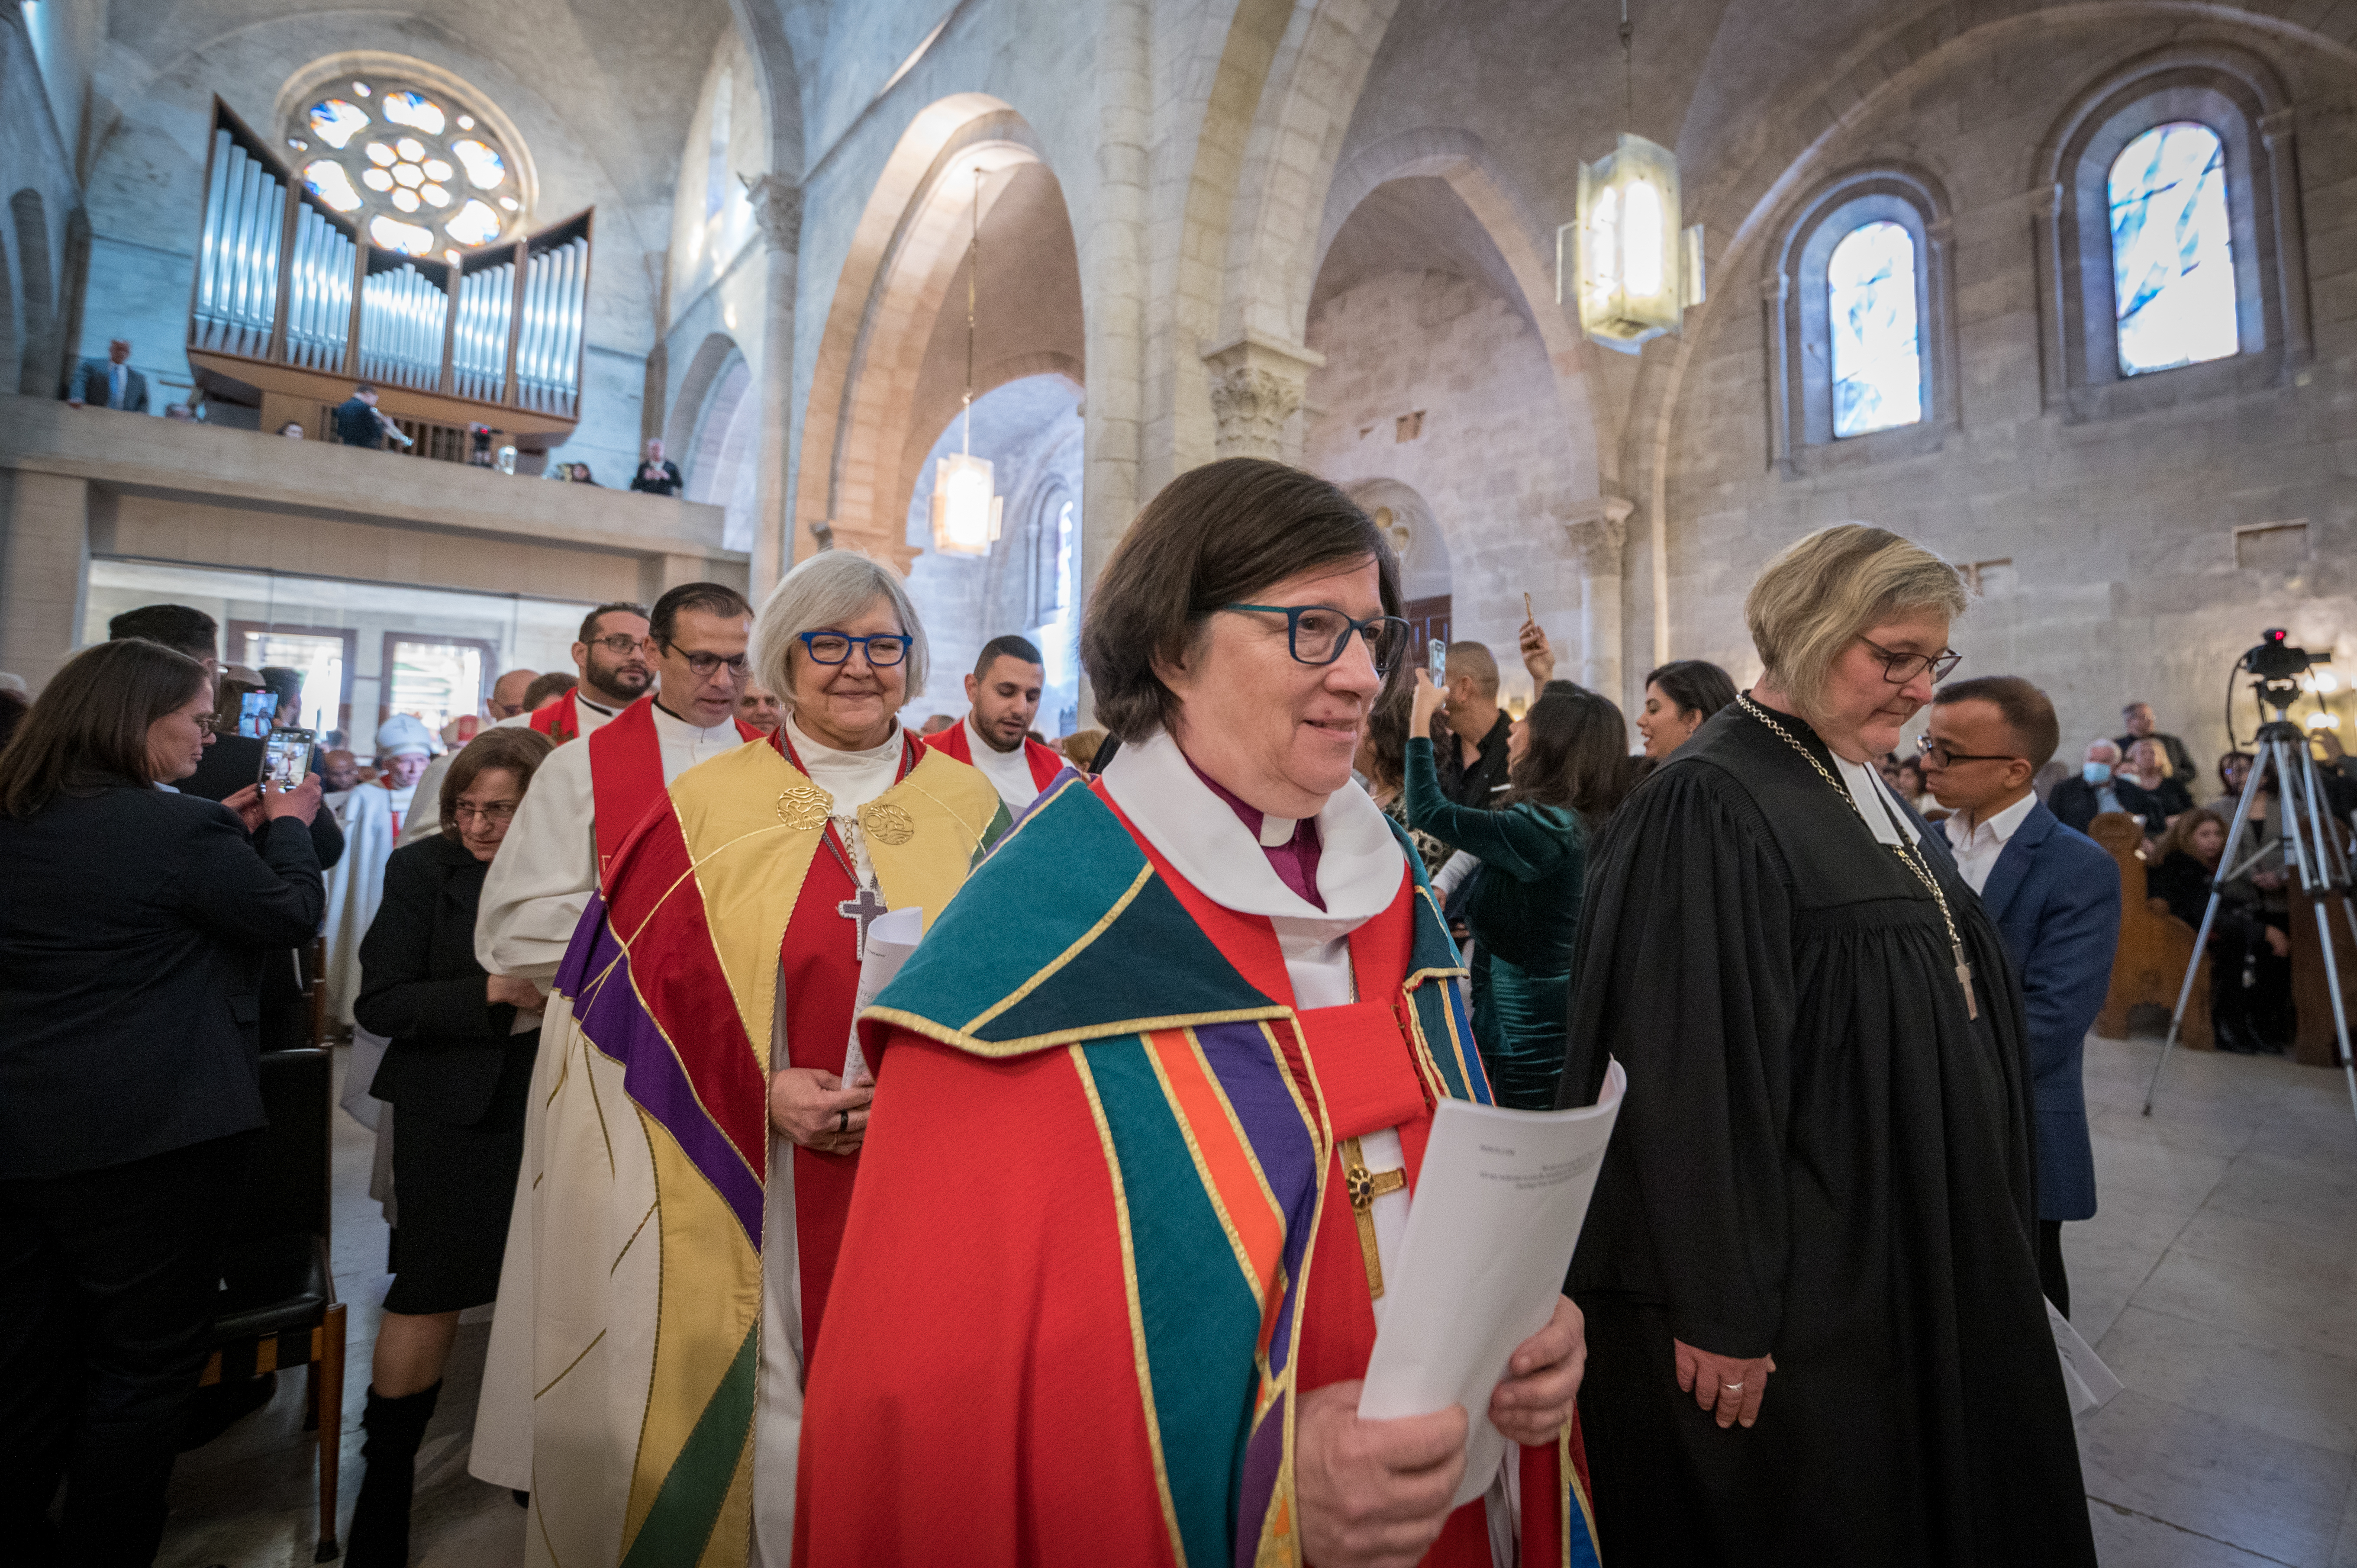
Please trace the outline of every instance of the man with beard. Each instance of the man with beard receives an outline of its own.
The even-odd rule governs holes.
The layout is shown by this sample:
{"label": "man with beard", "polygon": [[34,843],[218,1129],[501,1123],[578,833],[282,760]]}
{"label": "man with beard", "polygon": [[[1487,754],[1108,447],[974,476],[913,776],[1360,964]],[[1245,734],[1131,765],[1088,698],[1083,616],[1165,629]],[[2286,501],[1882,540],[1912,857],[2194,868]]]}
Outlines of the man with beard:
{"label": "man with beard", "polygon": [[1039,648],[1024,638],[1010,633],[985,643],[974,671],[965,677],[965,690],[972,706],[966,718],[925,737],[925,745],[979,769],[992,783],[1011,813],[1022,813],[1065,766],[1064,759],[1050,748],[1028,738],[1044,688],[1044,668]]}
{"label": "man with beard", "polygon": [[611,602],[594,608],[583,622],[579,639],[570,650],[580,673],[579,685],[554,703],[530,714],[528,723],[557,745],[588,735],[649,691],[655,672],[648,645],[650,624],[645,607],[627,602]]}
{"label": "man with beard", "polygon": [[[584,627],[582,715],[595,713],[594,701],[650,652],[659,660],[660,689],[597,724],[581,745],[560,745],[540,767],[481,887],[475,929],[475,956],[493,975],[518,975],[548,989],[615,853],[678,776],[759,736],[732,716],[739,689],[748,677],[751,606],[734,589],[714,583],[688,583],[664,592],[648,618],[624,607],[603,607]],[[531,1488],[530,1307],[498,1314],[470,1466],[479,1477],[521,1490]],[[531,1301],[531,1263],[516,1246],[531,1230],[528,1193],[513,1219],[500,1295],[505,1302]],[[571,697],[534,714],[534,720],[573,704]]]}

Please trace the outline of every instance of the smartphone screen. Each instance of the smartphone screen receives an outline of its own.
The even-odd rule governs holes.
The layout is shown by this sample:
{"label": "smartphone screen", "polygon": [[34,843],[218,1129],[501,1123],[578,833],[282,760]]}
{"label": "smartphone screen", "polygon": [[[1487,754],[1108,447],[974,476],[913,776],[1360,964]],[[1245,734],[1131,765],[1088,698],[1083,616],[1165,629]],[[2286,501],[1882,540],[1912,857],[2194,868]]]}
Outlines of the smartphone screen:
{"label": "smartphone screen", "polygon": [[274,692],[266,690],[242,694],[237,733],[243,737],[263,738],[270,736],[279,700]]}
{"label": "smartphone screen", "polygon": [[277,728],[267,735],[260,780],[266,789],[291,789],[299,785],[308,770],[315,737],[315,731],[300,728]]}
{"label": "smartphone screen", "polygon": [[1437,638],[1429,640],[1427,647],[1427,668],[1431,682],[1437,687],[1446,686],[1446,674],[1447,643]]}

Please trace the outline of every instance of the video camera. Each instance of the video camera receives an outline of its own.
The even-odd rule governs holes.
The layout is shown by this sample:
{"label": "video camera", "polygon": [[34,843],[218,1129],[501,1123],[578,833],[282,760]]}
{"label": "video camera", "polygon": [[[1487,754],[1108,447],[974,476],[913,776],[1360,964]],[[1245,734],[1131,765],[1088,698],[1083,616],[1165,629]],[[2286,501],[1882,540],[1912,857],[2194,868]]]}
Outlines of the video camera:
{"label": "video camera", "polygon": [[2286,644],[2287,631],[2283,628],[2268,628],[2263,634],[2263,641],[2245,651],[2238,666],[2261,679],[2269,682],[2292,680],[2317,664],[2330,662],[2330,655],[2315,655],[2301,648]]}

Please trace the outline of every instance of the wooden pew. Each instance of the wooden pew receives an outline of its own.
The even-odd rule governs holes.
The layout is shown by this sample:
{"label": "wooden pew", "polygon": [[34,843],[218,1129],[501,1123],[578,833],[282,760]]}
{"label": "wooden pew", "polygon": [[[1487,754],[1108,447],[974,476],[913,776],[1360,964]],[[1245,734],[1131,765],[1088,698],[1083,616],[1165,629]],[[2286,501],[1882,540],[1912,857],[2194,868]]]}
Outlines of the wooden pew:
{"label": "wooden pew", "polygon": [[2292,985],[2298,1021],[2292,1055],[2302,1065],[2339,1067],[2339,1044],[2331,1013],[2330,988],[2322,961],[2322,945],[2317,933],[2316,904],[2322,902],[2333,934],[2340,978],[2352,1038],[2357,1040],[2357,942],[2352,942],[2340,894],[2333,893],[2318,901],[2295,887],[2289,893]]}
{"label": "wooden pew", "polygon": [[[2107,812],[2094,817],[2088,832],[2116,861],[2122,879],[2122,915],[2120,935],[2106,1002],[2094,1025],[2094,1033],[2107,1039],[2127,1038],[2131,1007],[2150,1004],[2172,1011],[2195,945],[2195,929],[2148,902],[2140,821],[2127,813]],[[2179,1037],[2180,1044],[2203,1050],[2214,1049],[2210,1020],[2210,964],[2205,954],[2201,959]]]}

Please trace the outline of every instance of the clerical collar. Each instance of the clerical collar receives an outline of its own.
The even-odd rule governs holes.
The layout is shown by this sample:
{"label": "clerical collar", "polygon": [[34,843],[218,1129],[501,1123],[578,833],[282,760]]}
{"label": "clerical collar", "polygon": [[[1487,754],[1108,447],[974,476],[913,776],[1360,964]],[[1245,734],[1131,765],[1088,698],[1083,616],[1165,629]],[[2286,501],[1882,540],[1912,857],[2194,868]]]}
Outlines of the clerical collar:
{"label": "clerical collar", "polygon": [[1270,816],[1249,804],[1211,777],[1188,757],[1188,767],[1225,804],[1254,836],[1271,867],[1288,888],[1321,912],[1327,908],[1315,885],[1321,847],[1315,818],[1290,819]]}
{"label": "clerical collar", "polygon": [[1380,809],[1359,789],[1338,789],[1314,820],[1320,850],[1316,886],[1323,904],[1323,915],[1281,877],[1267,856],[1245,854],[1245,845],[1256,843],[1262,822],[1249,822],[1189,765],[1173,739],[1159,731],[1122,746],[1102,773],[1104,788],[1118,808],[1188,882],[1223,907],[1243,913],[1321,923],[1339,936],[1385,909],[1398,895],[1405,868],[1405,855]]}
{"label": "clerical collar", "polygon": [[733,718],[725,718],[717,725],[710,726],[698,726],[665,707],[660,701],[656,700],[651,704],[655,717],[660,721],[667,720],[672,725],[696,735],[708,735],[717,729],[732,725]]}
{"label": "clerical collar", "polygon": [[577,686],[573,690],[576,703],[591,708],[609,718],[615,715],[619,710],[614,707],[589,698],[583,694],[581,688]]}

